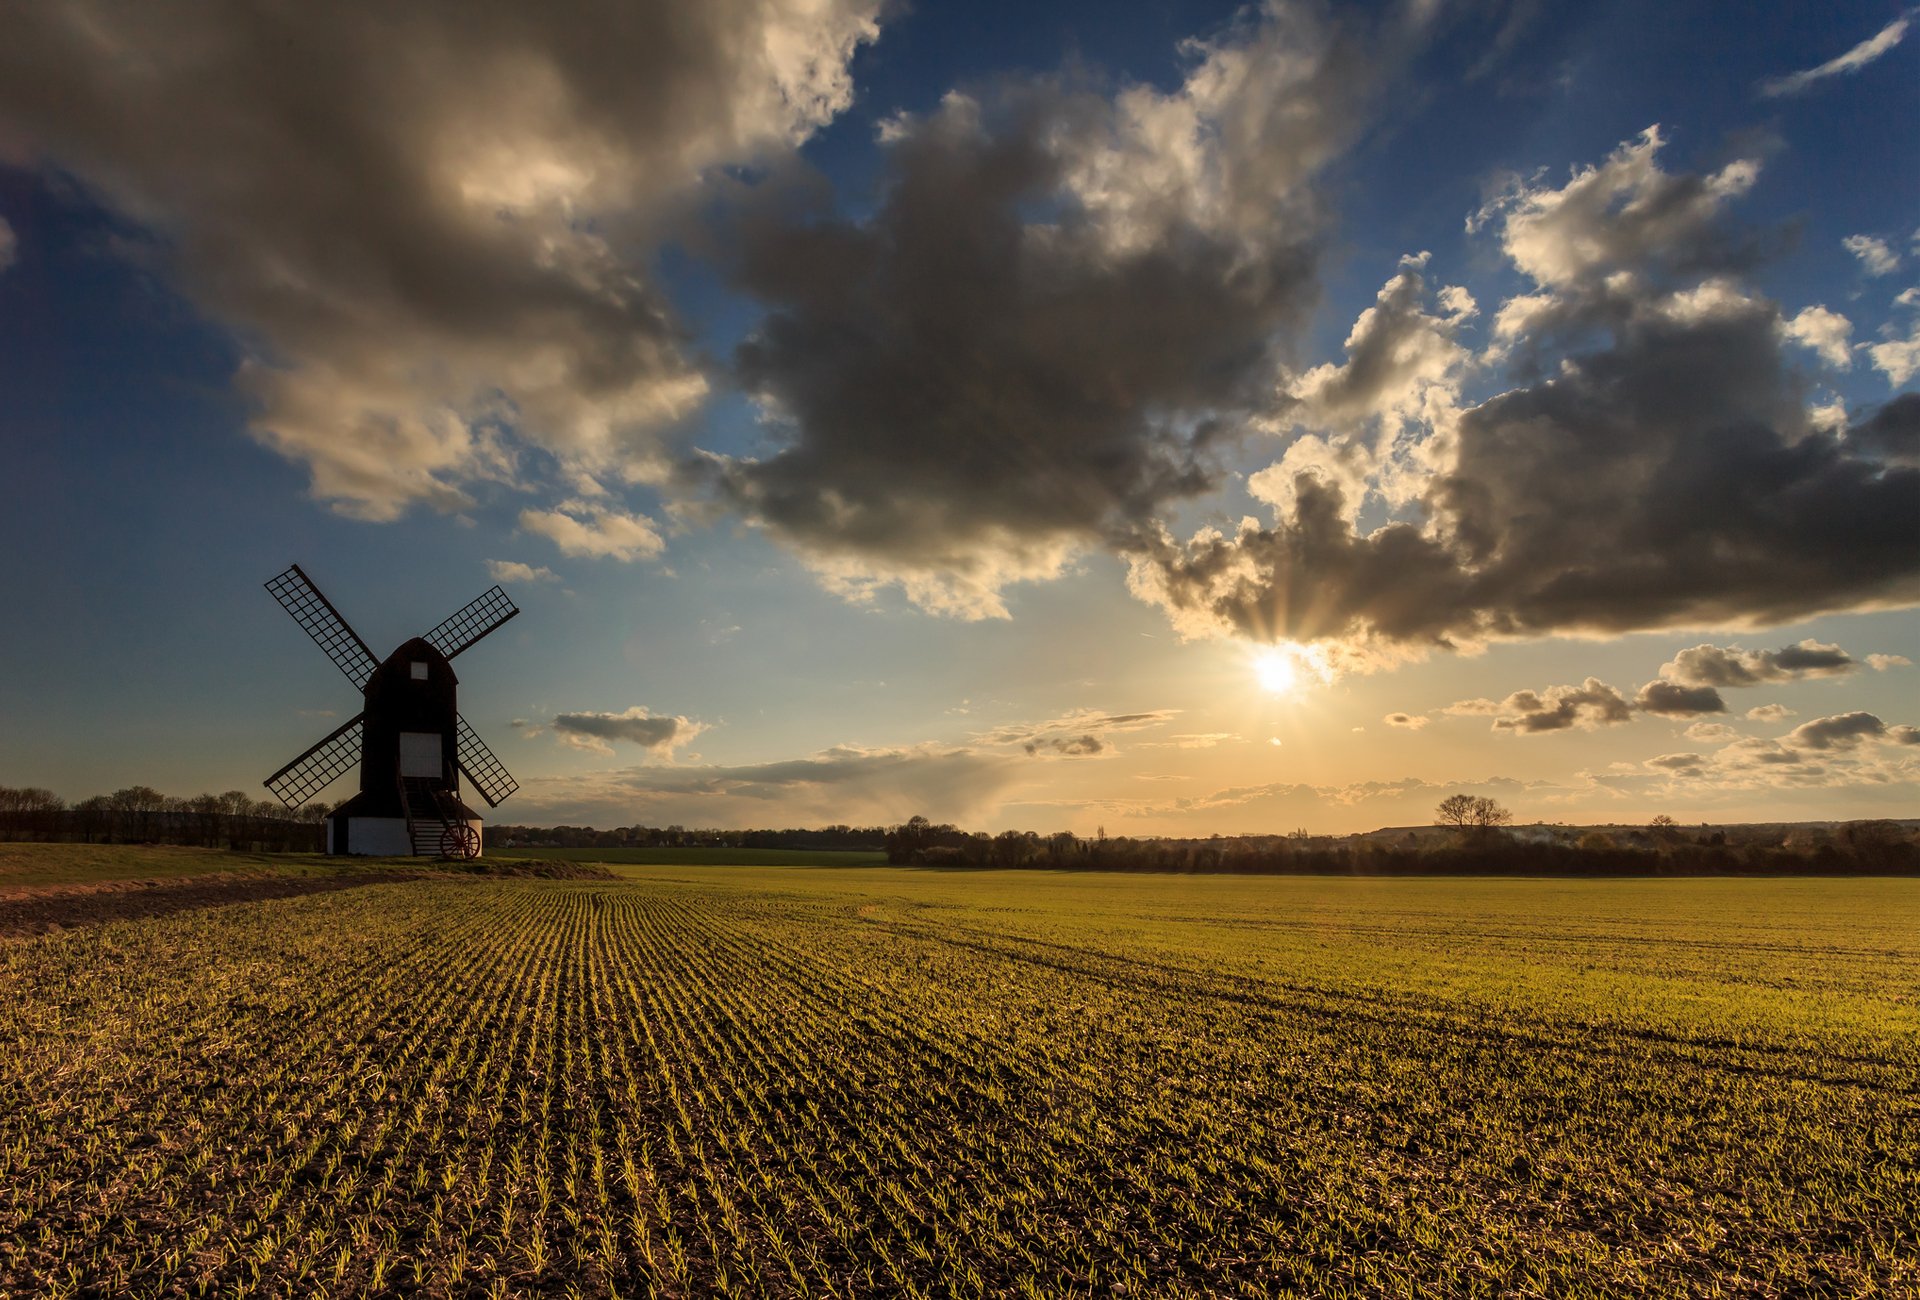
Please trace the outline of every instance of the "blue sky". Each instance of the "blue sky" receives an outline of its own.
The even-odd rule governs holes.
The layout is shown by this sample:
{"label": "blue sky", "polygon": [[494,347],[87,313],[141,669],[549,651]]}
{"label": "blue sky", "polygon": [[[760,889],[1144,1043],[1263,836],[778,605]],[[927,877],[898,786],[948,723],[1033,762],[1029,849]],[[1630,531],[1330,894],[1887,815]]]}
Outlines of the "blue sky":
{"label": "blue sky", "polygon": [[[358,706],[259,584],[299,560],[379,652],[426,628],[500,576],[525,614],[463,661],[462,708],[525,786],[499,819],[749,825],[953,818],[981,827],[1153,833],[1362,828],[1419,821],[1450,790],[1493,791],[1527,820],[1896,816],[1913,808],[1920,561],[1913,347],[1920,279],[1919,79],[1906,11],[1886,4],[1716,5],[1098,6],[785,5],[707,6],[667,52],[595,4],[535,22],[425,10],[406,27],[346,5],[276,43],[265,20],[209,34],[193,8],[47,5],[0,67],[0,445],[9,508],[0,514],[0,779],[79,797],[140,781],[177,793],[248,788]],[[1316,484],[1345,496],[1338,536],[1304,543]],[[375,109],[350,96],[400,67],[427,70]],[[1697,692],[1692,713],[1645,708],[1654,681]]]}

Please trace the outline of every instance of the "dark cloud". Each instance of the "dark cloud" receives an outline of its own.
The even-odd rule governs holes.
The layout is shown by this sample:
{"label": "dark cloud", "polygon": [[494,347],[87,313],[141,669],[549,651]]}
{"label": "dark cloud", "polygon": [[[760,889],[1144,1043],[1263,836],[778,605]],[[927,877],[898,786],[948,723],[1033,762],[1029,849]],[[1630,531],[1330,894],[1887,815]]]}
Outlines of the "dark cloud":
{"label": "dark cloud", "polygon": [[1859,663],[1841,647],[1808,639],[1774,651],[1754,651],[1704,644],[1683,650],[1659,669],[1661,677],[1683,685],[1717,687],[1742,687],[1814,677],[1843,675],[1856,670]]}
{"label": "dark cloud", "polygon": [[1413,715],[1403,712],[1395,712],[1384,716],[1383,720],[1386,725],[1402,729],[1419,730],[1428,725],[1429,718],[1424,715]]}
{"label": "dark cloud", "polygon": [[[1512,693],[1496,707],[1493,728],[1527,734],[1563,730],[1571,728],[1590,729],[1631,721],[1632,705],[1612,687],[1596,678],[1590,677],[1580,686],[1554,686],[1541,693],[1528,690]],[[1467,701],[1453,707],[1460,712],[1480,712],[1484,701]]]}
{"label": "dark cloud", "polygon": [[574,746],[604,753],[613,753],[609,741],[633,744],[665,755],[707,729],[707,725],[684,717],[653,715],[645,706],[636,706],[623,712],[580,712],[559,714],[548,726]]}
{"label": "dark cloud", "polygon": [[1075,737],[1051,737],[1027,741],[1023,747],[1026,753],[1032,756],[1093,757],[1108,751],[1109,745],[1099,737],[1090,733]]}
{"label": "dark cloud", "polygon": [[1863,740],[1884,736],[1888,730],[1882,720],[1873,714],[1861,711],[1853,711],[1813,720],[1794,729],[1783,739],[1785,744],[1800,749],[1824,750],[1851,747]]}
{"label": "dark cloud", "polygon": [[1639,711],[1666,717],[1690,717],[1727,711],[1727,706],[1717,690],[1709,686],[1685,686],[1669,680],[1656,680],[1643,684],[1635,698],[1633,707]]}
{"label": "dark cloud", "polygon": [[871,0],[694,0],[530,6],[503,0],[434,0],[397,6],[367,0],[285,5],[65,0],[11,13],[0,49],[0,120],[25,159],[78,176],[97,197],[154,233],[196,302],[238,332],[248,353],[239,383],[259,407],[253,428],[261,441],[312,469],[314,493],[361,517],[391,518],[415,502],[458,507],[470,481],[511,476],[517,439],[590,472],[657,479],[665,462],[654,433],[700,401],[706,386],[642,260],[662,224],[711,168],[781,154],[851,101],[847,58],[876,31]]}
{"label": "dark cloud", "polygon": [[801,209],[777,190],[741,227],[734,283],[769,305],[769,314],[735,357],[739,380],[768,410],[776,441],[761,459],[710,457],[689,470],[725,502],[801,553],[831,587],[855,597],[892,582],[924,608],[970,617],[1005,613],[1001,593],[1008,582],[1054,576],[1078,548],[1141,526],[1163,507],[1217,485],[1210,449],[1242,419],[1273,404],[1280,344],[1297,330],[1312,299],[1320,222],[1309,180],[1358,131],[1392,37],[1359,35],[1315,6],[1274,3],[1212,44],[1199,44],[1189,81],[1169,94],[1138,85],[1110,97],[1059,80],[947,97],[934,113],[888,124],[885,194],[870,218]]}
{"label": "dark cloud", "polygon": [[1903,393],[1887,401],[1849,429],[1846,440],[1863,453],[1895,465],[1920,466],[1920,393]]}
{"label": "dark cloud", "polygon": [[[1161,727],[1178,716],[1179,710],[1155,710],[1115,713],[1083,708],[1047,721],[1008,724],[975,735],[974,740],[987,746],[1017,746],[1028,756],[1050,758],[1080,758],[1108,756],[1116,751],[1112,735]],[[1178,736],[1155,747],[1204,747],[1216,742],[1217,736]]]}
{"label": "dark cloud", "polygon": [[1185,634],[1329,641],[1357,658],[1506,637],[1783,622],[1824,611],[1898,605],[1920,600],[1920,471],[1864,455],[1808,418],[1804,376],[1785,361],[1780,307],[1742,289],[1733,274],[1751,258],[1752,241],[1725,230],[1720,208],[1752,182],[1754,167],[1736,164],[1710,177],[1672,177],[1653,164],[1659,141],[1651,135],[1557,190],[1524,188],[1501,209],[1503,247],[1539,288],[1505,303],[1495,320],[1496,351],[1513,369],[1519,385],[1434,426],[1428,447],[1436,468],[1411,517],[1364,530],[1356,525],[1355,488],[1326,473],[1302,472],[1276,522],[1175,540],[1164,528],[1143,536],[1131,556],[1131,589],[1164,609]]}
{"label": "dark cloud", "polygon": [[761,764],[633,767],[578,776],[530,779],[517,796],[544,818],[609,826],[644,821],[732,827],[777,825],[894,824],[917,814],[965,823],[983,816],[1018,778],[1025,759],[961,748],[926,745],[883,749],[838,746],[807,757]]}

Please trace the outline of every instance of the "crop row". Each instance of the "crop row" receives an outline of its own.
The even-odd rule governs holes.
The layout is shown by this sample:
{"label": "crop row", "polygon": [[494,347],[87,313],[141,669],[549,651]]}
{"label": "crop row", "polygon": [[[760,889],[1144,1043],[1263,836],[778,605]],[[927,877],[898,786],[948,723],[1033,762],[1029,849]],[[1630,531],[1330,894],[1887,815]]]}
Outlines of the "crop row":
{"label": "crop row", "polygon": [[1727,1037],[1517,1010],[1501,1017],[1413,989],[1285,975],[1284,940],[1260,946],[1262,961],[1191,960],[1100,923],[1055,913],[1023,928],[963,908],[857,909],[826,899],[654,884],[405,884],[126,925],[0,946],[0,1294],[1011,1295],[1785,1294],[1920,1288],[1920,1112],[1911,1055],[1787,1032]]}

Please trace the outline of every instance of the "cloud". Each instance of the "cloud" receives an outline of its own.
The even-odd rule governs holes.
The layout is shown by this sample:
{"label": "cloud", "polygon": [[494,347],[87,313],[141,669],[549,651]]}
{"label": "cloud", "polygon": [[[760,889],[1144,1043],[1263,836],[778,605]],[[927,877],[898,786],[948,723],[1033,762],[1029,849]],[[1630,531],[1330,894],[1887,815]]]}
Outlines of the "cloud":
{"label": "cloud", "polygon": [[1785,744],[1796,748],[1822,750],[1838,747],[1849,747],[1865,739],[1881,737],[1886,733],[1886,727],[1880,718],[1868,712],[1855,711],[1816,719],[1793,729],[1784,739]]}
{"label": "cloud", "polygon": [[1086,734],[1075,737],[1046,737],[1028,741],[1022,746],[1029,756],[1065,757],[1096,757],[1109,752],[1110,746],[1098,736]]}
{"label": "cloud", "polygon": [[1361,15],[1277,0],[1213,40],[1187,43],[1193,67],[1176,89],[1130,86],[1105,95],[1070,77],[1002,83],[974,95],[951,93],[927,115],[894,117],[882,134],[885,174],[877,208],[857,217],[823,209],[816,186],[768,182],[740,223],[730,278],[769,312],[735,355],[736,376],[764,410],[769,443],[760,456],[704,456],[683,467],[685,479],[801,555],[830,590],[857,600],[894,585],[922,609],[963,618],[1005,617],[1008,585],[1058,577],[1082,550],[1138,528],[1165,506],[1210,490],[1221,481],[1216,448],[1278,400],[1273,388],[1284,344],[1300,330],[1312,300],[1322,222],[1313,179],[1367,122],[1366,107],[1411,34],[1399,27],[1363,32]]}
{"label": "cloud", "polygon": [[1900,667],[1911,667],[1913,661],[1906,656],[1895,654],[1884,654],[1877,653],[1866,656],[1866,662],[1876,671],[1886,671]]}
{"label": "cloud", "polygon": [[1816,352],[1822,360],[1836,369],[1851,369],[1852,354],[1849,342],[1852,326],[1847,318],[1822,306],[1809,306],[1784,324],[1786,335]]}
{"label": "cloud", "polygon": [[1426,410],[1436,391],[1450,395],[1456,375],[1471,362],[1471,353],[1454,338],[1460,326],[1477,313],[1477,305],[1465,289],[1451,285],[1439,291],[1437,312],[1427,311],[1428,295],[1424,270],[1431,258],[1426,252],[1401,258],[1401,270],[1378,291],[1375,304],[1362,311],[1345,342],[1347,358],[1341,365],[1325,364],[1310,369],[1293,384],[1292,395],[1301,404],[1300,417],[1325,425],[1355,424],[1374,418],[1410,418]]}
{"label": "cloud", "polygon": [[1634,708],[1643,712],[1671,718],[1726,712],[1726,706],[1718,691],[1711,686],[1690,686],[1663,679],[1646,682],[1635,696]]}
{"label": "cloud", "polygon": [[552,570],[515,561],[505,561],[488,559],[486,564],[489,575],[497,582],[545,582],[558,581],[558,577]]}
{"label": "cloud", "polygon": [[1744,714],[1748,719],[1760,721],[1779,721],[1796,715],[1796,711],[1779,703],[1770,703],[1752,707]]}
{"label": "cloud", "polygon": [[[1126,713],[1114,713],[1091,709],[1079,709],[1043,722],[1007,724],[973,736],[977,743],[990,746],[1017,746],[1031,757],[1096,757],[1113,753],[1111,734],[1133,732],[1163,726],[1178,716],[1179,710],[1154,710]],[[1214,742],[1215,736],[1185,736],[1162,744],[1193,748],[1191,741]]]}
{"label": "cloud", "polygon": [[1427,726],[1430,720],[1426,715],[1413,715],[1403,712],[1394,712],[1384,716],[1383,721],[1388,725],[1393,727],[1417,731]]}
{"label": "cloud", "polygon": [[1867,454],[1877,457],[1890,464],[1920,467],[1920,393],[1903,393],[1882,404],[1848,430],[1847,441]]}
{"label": "cloud", "polygon": [[0,216],[0,271],[6,270],[15,260],[17,253],[17,237],[12,227],[4,218]]}
{"label": "cloud", "polygon": [[1890,326],[1885,327],[1886,336],[1882,341],[1867,346],[1866,350],[1874,367],[1886,375],[1890,384],[1898,386],[1906,383],[1920,372],[1920,320],[1916,320],[1909,327],[1907,335],[1902,339]]}
{"label": "cloud", "polygon": [[1702,755],[1695,753],[1670,753],[1646,760],[1645,766],[1684,775],[1700,775],[1706,760]]}
{"label": "cloud", "polygon": [[1615,689],[1596,678],[1588,677],[1581,686],[1553,686],[1540,693],[1529,690],[1515,692],[1492,708],[1483,700],[1463,701],[1449,707],[1449,712],[1493,712],[1493,729],[1529,734],[1578,728],[1586,730],[1629,722],[1632,706]]}
{"label": "cloud", "polygon": [[570,777],[545,777],[528,780],[516,797],[537,819],[612,826],[638,822],[737,827],[849,824],[897,824],[916,814],[967,825],[988,813],[1017,781],[1027,762],[1016,756],[934,745],[889,748],[838,746],[801,758],[747,765],[640,766]]}
{"label": "cloud", "polygon": [[664,541],[650,519],[613,508],[576,500],[563,503],[553,511],[523,510],[518,518],[521,530],[550,538],[564,555],[617,559],[623,561],[657,557],[664,548]]}
{"label": "cloud", "polygon": [[1740,733],[1734,728],[1723,723],[1702,721],[1691,724],[1684,733],[1690,739],[1707,743],[1723,743],[1740,739]]}
{"label": "cloud", "polygon": [[1519,181],[1475,217],[1475,228],[1497,228],[1503,251],[1536,284],[1495,313],[1495,341],[1515,386],[1435,427],[1429,457],[1435,469],[1409,508],[1363,529],[1358,522],[1359,486],[1317,465],[1295,474],[1271,523],[1247,519],[1231,532],[1210,526],[1181,542],[1164,525],[1140,535],[1128,551],[1130,590],[1164,611],[1181,635],[1326,643],[1333,661],[1349,668],[1502,638],[1779,623],[1821,612],[1907,605],[1920,598],[1920,549],[1912,545],[1912,520],[1920,511],[1920,470],[1889,465],[1809,419],[1803,375],[1785,361],[1786,323],[1776,303],[1743,287],[1740,277],[1765,251],[1766,241],[1730,229],[1724,210],[1753,184],[1758,165],[1736,161],[1704,177],[1668,173],[1658,165],[1661,135],[1652,129],[1560,187]]}
{"label": "cloud", "polygon": [[719,168],[778,159],[852,102],[849,57],[876,34],[876,0],[673,0],[637,7],[609,0],[535,9],[501,0],[432,0],[400,9],[370,0],[256,9],[75,0],[14,15],[0,50],[0,112],[25,155],[77,179],[100,201],[159,237],[181,288],[244,343],[238,386],[254,405],[254,436],[311,471],[313,493],[356,517],[391,520],[416,503],[460,509],[473,482],[515,478],[522,450],[634,481],[658,480],[667,463],[660,432],[700,404],[708,387],[647,265],[652,250]]}
{"label": "cloud", "polygon": [[1889,23],[1874,35],[1854,46],[1842,54],[1815,67],[1764,80],[1759,84],[1759,92],[1766,97],[1794,96],[1803,92],[1817,82],[1834,76],[1854,73],[1878,59],[1898,45],[1905,36],[1909,20],[1905,14]]}
{"label": "cloud", "polygon": [[1133,742],[1136,748],[1206,749],[1216,747],[1222,743],[1240,741],[1240,736],[1234,733],[1183,733],[1170,736],[1167,740],[1150,742]]}
{"label": "cloud", "polygon": [[1859,260],[1865,273],[1872,277],[1881,277],[1892,273],[1899,267],[1900,256],[1891,249],[1885,240],[1876,236],[1859,234],[1848,236],[1842,240],[1843,246]]}
{"label": "cloud", "polygon": [[[708,725],[682,716],[654,715],[645,706],[634,706],[622,712],[579,712],[558,714],[548,725],[567,745],[603,754],[613,754],[612,742],[637,745],[663,757],[709,729]],[[528,734],[536,734],[544,728],[527,728]]]}
{"label": "cloud", "polygon": [[1660,677],[1681,685],[1734,688],[1820,677],[1848,675],[1856,670],[1859,662],[1837,644],[1824,644],[1810,638],[1774,651],[1748,651],[1738,648],[1703,644],[1681,651],[1659,669]]}

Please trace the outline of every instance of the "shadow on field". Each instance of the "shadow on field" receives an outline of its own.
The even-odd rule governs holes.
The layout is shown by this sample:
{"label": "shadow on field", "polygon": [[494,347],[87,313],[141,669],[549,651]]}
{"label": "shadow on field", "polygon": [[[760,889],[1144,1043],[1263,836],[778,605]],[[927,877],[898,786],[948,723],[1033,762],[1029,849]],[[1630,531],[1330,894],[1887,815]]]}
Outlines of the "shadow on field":
{"label": "shadow on field", "polygon": [[0,938],[13,938],[116,921],[162,916],[182,911],[355,888],[370,884],[425,877],[429,873],[386,870],[319,875],[244,876],[231,873],[176,879],[112,881],[0,888]]}

